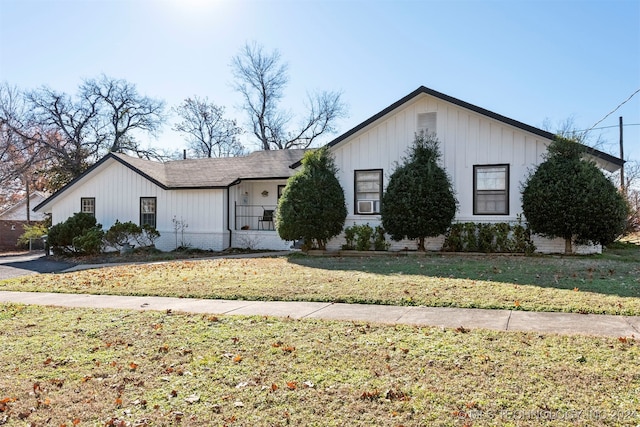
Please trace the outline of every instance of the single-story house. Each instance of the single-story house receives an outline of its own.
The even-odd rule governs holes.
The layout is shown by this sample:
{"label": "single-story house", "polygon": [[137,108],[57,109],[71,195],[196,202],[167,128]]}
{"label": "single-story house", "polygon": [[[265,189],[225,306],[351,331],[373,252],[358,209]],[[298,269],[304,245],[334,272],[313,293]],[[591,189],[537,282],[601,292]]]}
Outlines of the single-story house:
{"label": "single-story house", "polygon": [[[41,203],[46,199],[46,195],[40,191],[31,192],[28,198],[26,196],[16,203],[0,213],[0,251],[13,251],[19,248],[17,244],[18,239],[24,232],[24,225],[40,222],[46,219],[45,215],[42,212],[30,213],[31,208]],[[31,249],[42,249],[44,245],[42,240],[32,241]]]}
{"label": "single-story house", "polygon": [[[257,151],[244,157],[180,160],[161,163],[110,153],[87,171],[37,206],[35,211],[51,214],[53,224],[62,222],[78,211],[93,213],[106,230],[117,220],[154,225],[162,235],[155,245],[165,251],[185,244],[198,248],[220,250],[231,247],[247,247],[269,249],[288,249],[292,244],[281,240],[274,229],[273,212],[287,180],[300,166],[303,150]],[[346,226],[358,223],[379,224],[382,194],[396,163],[401,162],[416,134],[422,131],[436,134],[441,144],[442,165],[450,176],[459,204],[455,220],[462,222],[516,222],[521,213],[520,186],[532,168],[541,162],[547,146],[555,138],[553,134],[422,86],[328,143],[339,169],[338,176],[345,193],[348,211]],[[623,160],[589,147],[587,155],[606,171],[616,171],[624,164]],[[564,241],[537,238],[535,244],[541,252],[563,252]],[[443,237],[426,241],[427,249],[438,250],[442,246]],[[391,251],[415,246],[410,242],[392,242]],[[328,243],[328,249],[339,249],[344,241],[340,236]]]}

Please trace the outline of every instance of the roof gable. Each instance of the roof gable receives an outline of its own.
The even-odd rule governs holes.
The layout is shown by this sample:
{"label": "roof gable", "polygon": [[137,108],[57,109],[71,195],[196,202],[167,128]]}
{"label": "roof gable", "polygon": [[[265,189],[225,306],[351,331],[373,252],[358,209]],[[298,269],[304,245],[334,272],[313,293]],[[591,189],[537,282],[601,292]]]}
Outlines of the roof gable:
{"label": "roof gable", "polygon": [[[501,122],[549,140],[553,140],[555,135],[549,132],[526,124],[480,107],[423,86],[420,87],[366,120],[329,142],[327,146],[332,147],[347,139],[358,132],[363,129],[423,94],[432,96],[487,117]],[[612,171],[620,167],[624,164],[623,160],[590,147],[586,147],[587,153],[606,169]],[[300,163],[298,162],[291,167],[297,167]]]}

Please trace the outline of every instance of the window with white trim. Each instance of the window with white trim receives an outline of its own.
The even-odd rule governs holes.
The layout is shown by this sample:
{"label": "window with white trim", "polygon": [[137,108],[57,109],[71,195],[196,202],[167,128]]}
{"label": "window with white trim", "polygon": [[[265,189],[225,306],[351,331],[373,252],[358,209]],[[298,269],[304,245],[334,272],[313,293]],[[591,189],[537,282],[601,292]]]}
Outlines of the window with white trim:
{"label": "window with white trim", "polygon": [[140,197],[140,226],[148,225],[156,229],[157,208],[156,197]]}
{"label": "window with white trim", "polygon": [[382,169],[376,169],[374,170],[356,170],[354,175],[355,201],[355,214],[379,214],[382,195]]}
{"label": "window with white trim", "polygon": [[95,217],[95,198],[81,198],[81,212],[90,214]]}
{"label": "window with white trim", "polygon": [[474,199],[474,207],[473,211],[474,215],[509,215],[509,164],[503,164],[501,165],[476,165],[473,167],[474,173],[474,191],[473,195]]}

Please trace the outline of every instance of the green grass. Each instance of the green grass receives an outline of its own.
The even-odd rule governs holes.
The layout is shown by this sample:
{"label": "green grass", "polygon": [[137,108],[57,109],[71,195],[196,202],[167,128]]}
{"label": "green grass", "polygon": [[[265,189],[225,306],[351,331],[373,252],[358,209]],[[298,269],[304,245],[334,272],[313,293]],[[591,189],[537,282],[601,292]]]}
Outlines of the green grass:
{"label": "green grass", "polygon": [[146,265],[122,266],[64,274],[38,275],[0,281],[0,290],[163,296],[262,300],[319,301],[424,306],[431,306],[634,315],[640,315],[640,245],[620,244],[602,255],[594,256],[463,256],[432,254],[401,257],[326,258],[295,255],[288,257],[256,259],[236,259],[188,260]]}
{"label": "green grass", "polygon": [[629,426],[640,424],[640,348],[637,340],[539,334],[450,329],[256,317],[189,315],[179,313],[57,308],[0,303],[0,425],[193,426],[452,426],[475,425],[489,426],[592,425]]}

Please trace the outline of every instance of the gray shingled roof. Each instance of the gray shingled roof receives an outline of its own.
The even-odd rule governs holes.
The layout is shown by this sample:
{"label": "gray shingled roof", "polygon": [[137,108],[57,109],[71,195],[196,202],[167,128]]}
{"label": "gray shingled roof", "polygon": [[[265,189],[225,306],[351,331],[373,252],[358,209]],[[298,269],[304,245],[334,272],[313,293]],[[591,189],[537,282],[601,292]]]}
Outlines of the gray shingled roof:
{"label": "gray shingled roof", "polygon": [[256,179],[285,179],[291,176],[296,172],[289,166],[300,162],[306,150],[300,149],[259,151],[240,157],[193,159],[170,161],[165,163],[137,158],[117,153],[110,153],[99,161],[83,174],[35,207],[33,211],[37,211],[49,203],[110,159],[114,159],[139,174],[165,189],[225,188],[239,180]]}
{"label": "gray shingled roof", "polygon": [[123,163],[167,188],[186,188],[225,187],[240,179],[254,179],[289,178],[294,172],[289,166],[301,160],[306,150],[296,149],[294,150],[282,150],[258,151],[241,157],[193,159],[171,161],[164,163],[136,158],[121,154],[113,154]]}

